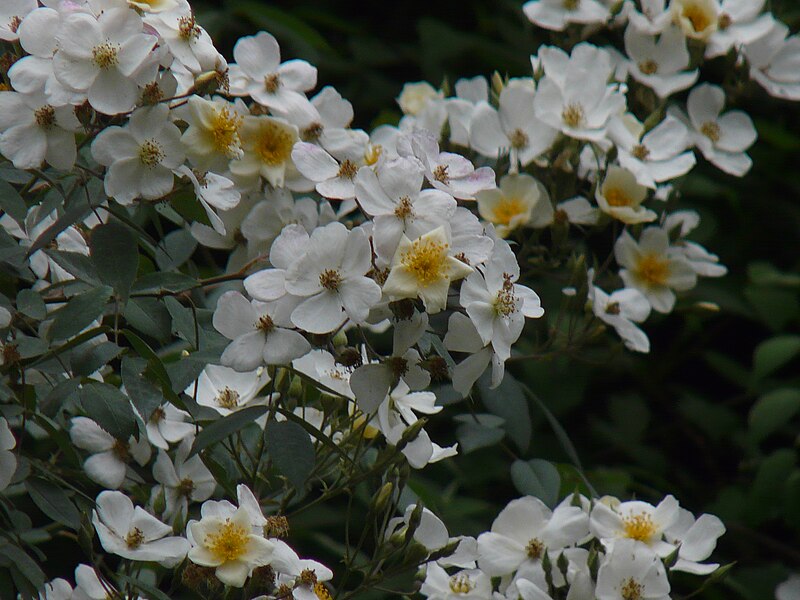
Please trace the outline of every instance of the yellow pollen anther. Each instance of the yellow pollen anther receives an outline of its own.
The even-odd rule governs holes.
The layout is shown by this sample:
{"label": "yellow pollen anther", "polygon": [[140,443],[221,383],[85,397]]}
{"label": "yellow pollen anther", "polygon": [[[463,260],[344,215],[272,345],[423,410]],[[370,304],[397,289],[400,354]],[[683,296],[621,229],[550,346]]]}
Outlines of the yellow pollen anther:
{"label": "yellow pollen anther", "polygon": [[402,254],[401,263],[422,285],[426,286],[439,280],[447,274],[447,252],[449,245],[445,243],[440,243],[430,239],[425,240],[419,239],[412,242],[411,248]]}
{"label": "yellow pollen anther", "polygon": [[665,285],[669,274],[669,262],[660,255],[648,254],[641,257],[635,269],[638,276],[650,285]]}
{"label": "yellow pollen anther", "polygon": [[449,580],[449,587],[452,592],[456,594],[467,594],[473,590],[475,586],[468,575],[462,573],[451,576]]}
{"label": "yellow pollen anther", "polygon": [[435,180],[445,185],[449,185],[450,179],[448,173],[448,165],[438,165],[433,172],[433,176]]}
{"label": "yellow pollen anther", "polygon": [[498,292],[493,304],[493,309],[498,316],[504,317],[508,317],[516,311],[518,298],[514,296],[514,284],[509,273],[503,273],[504,282],[502,287]]}
{"label": "yellow pollen anther", "polygon": [[585,120],[585,112],[583,106],[579,103],[571,103],[564,107],[562,114],[562,118],[565,124],[569,127],[576,128],[581,126]]}
{"label": "yellow pollen anther", "polygon": [[733,24],[733,20],[731,16],[726,13],[722,13],[719,17],[718,22],[718,28],[721,30],[725,30]]}
{"label": "yellow pollen anther", "polygon": [[374,145],[370,144],[367,149],[364,156],[364,161],[367,166],[373,166],[377,163],[381,156],[384,148],[380,145]]}
{"label": "yellow pollen anther", "polygon": [[44,105],[35,111],[34,115],[37,125],[44,129],[49,130],[55,125],[55,109],[50,105]]}
{"label": "yellow pollen anther", "polygon": [[627,538],[643,542],[647,542],[656,533],[656,527],[649,514],[642,513],[634,515],[630,515],[623,520],[624,531]]}
{"label": "yellow pollen anther", "polygon": [[146,166],[151,168],[159,164],[165,158],[165,154],[161,145],[154,139],[148,139],[140,146],[139,155],[140,161]]}
{"label": "yellow pollen anther", "polygon": [[323,583],[317,582],[314,586],[314,592],[319,600],[332,600],[332,597],[330,593]]}
{"label": "yellow pollen anther", "polygon": [[628,578],[623,584],[620,590],[620,594],[623,600],[641,600],[644,590],[643,585],[639,583],[632,578]]}
{"label": "yellow pollen anther", "polygon": [[639,70],[645,75],[655,75],[658,71],[658,63],[651,59],[648,59],[638,64]]}
{"label": "yellow pollen anther", "polygon": [[245,528],[227,519],[217,532],[208,534],[203,542],[211,554],[218,560],[223,563],[236,560],[246,553],[247,549],[249,534]]}
{"label": "yellow pollen anther", "polygon": [[619,188],[611,188],[604,190],[603,195],[610,206],[619,207],[629,206],[632,204],[632,200],[629,195]]}
{"label": "yellow pollen anther", "polygon": [[520,129],[516,129],[509,135],[509,139],[512,147],[513,148],[518,150],[526,147],[529,143],[529,139],[527,134]]}
{"label": "yellow pollen anther", "polygon": [[211,129],[212,143],[216,151],[230,158],[236,157],[239,151],[240,143],[239,130],[243,120],[243,117],[234,111],[224,106],[214,109],[214,115],[211,120]]}
{"label": "yellow pollen anther", "polygon": [[642,144],[638,144],[632,148],[631,153],[634,157],[641,161],[645,160],[649,157],[650,153],[648,148]]}
{"label": "yellow pollen anther", "polygon": [[109,42],[105,42],[95,46],[92,50],[92,58],[96,66],[101,69],[107,69],[118,65],[118,54],[120,46]]}
{"label": "yellow pollen anther", "polygon": [[145,537],[141,530],[137,528],[134,528],[130,531],[129,531],[125,539],[125,543],[129,549],[133,550],[137,549],[143,544]]}
{"label": "yellow pollen anther", "polygon": [[294,139],[289,133],[277,124],[271,121],[266,121],[261,124],[255,149],[262,162],[268,165],[273,166],[281,165],[290,159],[292,148],[294,144]]}
{"label": "yellow pollen anther", "polygon": [[178,19],[178,25],[179,37],[186,41],[190,41],[200,36],[201,29],[197,24],[196,19],[193,13],[191,13]]}
{"label": "yellow pollen anther", "polygon": [[701,126],[700,130],[702,134],[714,143],[720,142],[721,134],[721,130],[718,124],[712,121],[708,121]]}
{"label": "yellow pollen anther", "polygon": [[544,545],[539,539],[533,538],[528,543],[526,547],[526,551],[527,555],[530,559],[535,560],[540,559],[544,550]]}
{"label": "yellow pollen anther", "polygon": [[340,165],[338,173],[338,177],[351,180],[356,176],[358,169],[357,165],[349,159],[345,159]]}
{"label": "yellow pollen anther", "polygon": [[342,277],[338,270],[330,269],[326,269],[320,273],[319,278],[320,286],[329,291],[337,291],[342,282]]}
{"label": "yellow pollen anther", "polygon": [[277,92],[280,87],[281,82],[280,79],[280,75],[277,73],[271,73],[265,77],[264,82],[265,90],[269,93],[273,93]]}
{"label": "yellow pollen anther", "polygon": [[225,387],[216,398],[217,404],[221,407],[228,409],[233,409],[237,407],[239,402],[240,396],[238,392],[227,387]]}
{"label": "yellow pollen anther", "polygon": [[399,219],[405,219],[414,215],[412,203],[408,196],[403,196],[399,201],[396,207],[394,212],[395,216]]}

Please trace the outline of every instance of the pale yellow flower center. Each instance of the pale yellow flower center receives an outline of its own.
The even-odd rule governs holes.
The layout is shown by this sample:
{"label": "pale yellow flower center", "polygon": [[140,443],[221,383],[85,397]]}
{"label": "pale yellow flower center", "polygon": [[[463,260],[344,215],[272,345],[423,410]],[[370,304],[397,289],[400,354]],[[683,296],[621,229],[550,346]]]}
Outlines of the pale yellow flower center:
{"label": "pale yellow flower center", "polygon": [[620,188],[612,187],[613,188],[606,189],[603,194],[607,202],[610,206],[617,207],[629,206],[633,203],[632,200],[628,194]]}
{"label": "pale yellow flower center", "polygon": [[342,277],[338,270],[330,269],[325,269],[319,276],[319,282],[321,287],[330,291],[337,291],[342,283]]}
{"label": "pale yellow flower center", "polygon": [[452,592],[456,594],[466,594],[472,591],[475,586],[468,575],[462,573],[451,576],[449,580],[449,587]]}
{"label": "pale yellow flower center", "polygon": [[405,219],[413,215],[413,208],[412,203],[409,197],[405,196],[399,200],[394,212],[395,216],[399,219]]}
{"label": "pale yellow flower center", "polygon": [[272,166],[277,166],[282,164],[289,160],[294,142],[292,135],[287,131],[274,122],[268,121],[261,125],[258,139],[256,143],[256,152],[263,163]]}
{"label": "pale yellow flower center", "polygon": [[448,270],[447,261],[449,244],[429,239],[418,239],[412,243],[411,248],[402,254],[401,263],[421,284],[426,286],[440,280],[447,275]]}
{"label": "pale yellow flower center", "polygon": [[650,515],[645,513],[639,513],[641,514],[631,515],[623,519],[623,524],[625,536],[627,538],[643,542],[645,542],[652,538],[656,531],[656,525],[654,524]]}
{"label": "pale yellow flower center", "polygon": [[345,159],[341,164],[337,175],[341,178],[346,179],[352,180],[356,176],[358,169],[357,165],[349,159]]}
{"label": "pale yellow flower center", "polygon": [[666,259],[659,255],[651,254],[647,254],[642,257],[636,266],[636,271],[639,277],[645,281],[648,285],[665,285],[667,279],[669,275],[669,263]]}
{"label": "pale yellow flower center", "polygon": [[281,82],[280,79],[280,75],[277,73],[271,73],[265,77],[264,81],[264,85],[265,89],[268,93],[273,93],[277,92],[280,87]]}
{"label": "pale yellow flower center", "polygon": [[645,75],[655,75],[658,71],[658,63],[651,59],[647,59],[639,63],[638,67],[641,72]]}
{"label": "pale yellow flower center", "polygon": [[631,152],[634,157],[641,161],[645,160],[649,157],[650,153],[649,149],[643,144],[638,144],[632,148]]}
{"label": "pale yellow flower center", "polygon": [[518,150],[526,147],[529,143],[529,138],[527,134],[520,129],[516,129],[509,135],[509,139],[512,147],[513,148]]}
{"label": "pale yellow flower center", "polygon": [[223,563],[236,560],[246,553],[249,537],[249,532],[243,527],[227,519],[225,523],[220,527],[216,533],[208,534],[204,540],[204,544],[212,555],[218,560]]}
{"label": "pale yellow flower center", "polygon": [[682,7],[681,16],[689,21],[694,31],[698,33],[705,31],[715,23],[714,15],[709,14],[709,11],[705,9],[696,2],[689,2]]}
{"label": "pale yellow flower center", "polygon": [[383,151],[383,147],[378,144],[374,145],[370,144],[367,149],[365,153],[364,159],[366,166],[373,166],[377,163],[381,156]]}
{"label": "pale yellow flower center", "polygon": [[499,201],[492,209],[492,222],[496,224],[504,225],[508,226],[514,218],[525,214],[526,210],[526,206],[524,202],[517,197],[511,196],[504,196]]}
{"label": "pale yellow flower center", "polygon": [[445,185],[448,185],[450,181],[450,178],[448,174],[448,165],[438,165],[433,172],[434,179]]}
{"label": "pale yellow flower center", "polygon": [[199,37],[201,31],[199,26],[197,24],[196,19],[193,13],[191,13],[178,19],[178,27],[179,37],[185,41],[190,41]]}

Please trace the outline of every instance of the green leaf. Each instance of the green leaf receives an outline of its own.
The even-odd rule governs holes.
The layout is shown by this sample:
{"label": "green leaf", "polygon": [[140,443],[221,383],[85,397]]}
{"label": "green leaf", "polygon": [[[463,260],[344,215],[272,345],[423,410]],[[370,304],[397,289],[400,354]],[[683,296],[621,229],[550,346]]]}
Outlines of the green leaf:
{"label": "green leaf", "polygon": [[109,341],[99,343],[85,344],[77,348],[70,356],[70,364],[75,374],[82,376],[88,376],[104,366],[117,357],[122,352],[122,348]]}
{"label": "green leaf", "polygon": [[800,389],[793,389],[788,388],[775,390],[761,397],[752,408],[749,416],[750,432],[754,437],[756,441],[760,441],[790,421],[800,409]]}
{"label": "green leaf", "polygon": [[266,427],[265,434],[269,456],[280,473],[285,476],[295,488],[302,489],[315,464],[315,454],[314,447],[307,432],[297,424],[289,421],[270,421]]}
{"label": "green leaf", "polygon": [[38,478],[29,478],[25,484],[31,499],[44,514],[54,521],[62,524],[76,531],[80,528],[81,519],[80,514],[75,506],[62,488],[48,481]]}
{"label": "green leaf", "polygon": [[147,360],[137,357],[126,356],[122,361],[121,370],[122,381],[129,396],[145,422],[149,420],[154,410],[162,405],[165,401],[162,390],[145,377],[145,372],[148,366]]}
{"label": "green leaf", "polygon": [[[96,205],[89,206],[85,201],[78,200],[72,203],[54,223],[43,232],[37,238],[27,250],[27,256],[29,257],[39,250],[43,249],[47,246],[61,233],[69,227],[83,220],[91,211]],[[74,194],[71,198],[75,198]]]}
{"label": "green leaf", "polygon": [[185,307],[176,299],[172,297],[166,297],[163,302],[172,318],[173,328],[179,336],[186,340],[194,348],[198,348],[197,331],[197,324],[195,312],[191,308]]}
{"label": "green leaf", "polygon": [[800,353],[800,336],[790,335],[784,335],[772,338],[758,345],[754,353],[754,374],[755,379],[762,379],[774,372],[789,362]]}
{"label": "green leaf", "polygon": [[25,315],[33,319],[42,320],[47,316],[46,306],[40,295],[36,292],[30,289],[23,289],[18,294],[16,300],[17,310],[21,312]]}
{"label": "green leaf", "polygon": [[0,179],[0,208],[21,225],[24,223],[28,211],[24,201],[16,189],[3,179]]}
{"label": "green leaf", "polygon": [[194,278],[179,272],[153,272],[142,276],[132,285],[132,294],[156,293],[169,292],[176,293],[191,289],[197,286],[197,282]]}
{"label": "green leaf", "polygon": [[508,436],[523,453],[527,451],[530,444],[532,430],[530,413],[528,403],[519,384],[510,373],[506,373],[500,385],[494,389],[490,389],[491,377],[490,373],[486,373],[478,380],[478,386],[483,403],[490,412],[503,418],[504,422],[503,426]]}
{"label": "green leaf", "polygon": [[121,582],[123,582],[144,593],[149,598],[153,600],[171,600],[169,596],[157,588],[131,576],[122,574],[116,574],[117,579]]}
{"label": "green leaf", "polygon": [[552,508],[556,505],[559,499],[560,476],[556,467],[548,461],[537,459],[527,461],[517,460],[511,465],[511,477],[516,488],[520,493],[537,497],[547,505]]}
{"label": "green leaf", "polygon": [[49,337],[53,340],[66,339],[80,332],[101,316],[105,309],[112,290],[107,286],[102,286],[76,296],[69,300],[66,305],[57,311],[52,325],[49,331]]}
{"label": "green leaf", "polygon": [[16,571],[20,574],[32,585],[34,589],[40,589],[44,586],[45,580],[45,575],[41,569],[33,559],[26,553],[18,547],[12,544],[0,541],[0,556],[3,556],[10,561]]}
{"label": "green leaf", "polygon": [[94,265],[89,257],[76,252],[59,251],[54,249],[48,248],[43,251],[59,266],[79,280],[94,285],[99,285],[100,281],[96,272]]}
{"label": "green leaf", "polygon": [[184,229],[180,229],[167,234],[156,249],[155,257],[157,265],[161,270],[166,271],[172,270],[184,264],[191,256],[197,246],[197,242],[190,232]]}
{"label": "green leaf", "polygon": [[796,465],[797,458],[793,449],[784,448],[773,453],[762,461],[752,483],[749,487],[747,502],[747,516],[750,524],[754,526],[776,517],[781,509],[781,504],[774,499],[783,497],[786,484]]}
{"label": "green leaf", "polygon": [[125,441],[131,436],[136,434],[138,429],[136,418],[130,404],[129,398],[117,388],[108,384],[93,382],[84,386],[80,392],[81,403],[86,414],[95,421],[102,428],[115,438]]}
{"label": "green leaf", "polygon": [[162,302],[153,298],[131,298],[125,306],[123,315],[131,327],[145,335],[164,342],[170,335],[170,327],[171,321],[169,313]]}
{"label": "green leaf", "polygon": [[129,228],[119,223],[113,221],[93,228],[90,243],[90,255],[101,281],[113,287],[116,293],[125,300],[128,296],[132,284],[136,277],[139,259],[137,238]]}
{"label": "green leaf", "polygon": [[190,457],[200,452],[209,446],[226,438],[248,425],[252,424],[259,417],[266,413],[267,407],[262,405],[244,408],[226,416],[205,426],[196,437],[190,453]]}

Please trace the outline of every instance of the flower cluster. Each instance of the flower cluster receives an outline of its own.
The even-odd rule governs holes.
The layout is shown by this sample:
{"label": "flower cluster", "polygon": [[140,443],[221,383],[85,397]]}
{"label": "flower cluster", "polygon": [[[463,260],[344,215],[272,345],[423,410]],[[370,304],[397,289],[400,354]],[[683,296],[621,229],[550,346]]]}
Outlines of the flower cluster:
{"label": "flower cluster", "polygon": [[[75,587],[61,578],[46,584],[42,599],[104,597],[179,575],[183,585],[203,595],[244,586],[263,597],[327,600],[332,571],[316,561],[300,559],[286,542],[286,512],[312,492],[323,500],[377,478],[383,486],[371,505],[388,552],[420,543],[426,556],[404,566],[428,565],[420,593],[430,598],[667,598],[672,570],[708,575],[718,566],[704,563],[724,529],[716,517],[694,518],[669,495],[660,505],[570,496],[552,511],[532,496],[512,502],[478,539],[449,538],[443,524],[420,504],[395,517],[408,472],[459,454],[455,440],[434,441],[425,426],[447,404],[469,397],[485,372],[488,391],[499,387],[527,326],[547,339],[538,346],[524,338],[525,347],[544,351],[592,345],[609,325],[632,351],[648,352],[651,344],[641,325],[654,313],[670,313],[699,279],[726,274],[717,256],[689,238],[701,220],[692,208],[676,210],[681,178],[695,167],[698,155],[728,175],[745,176],[757,131],[746,113],[730,108],[724,87],[699,80],[703,60],[729,60],[775,97],[800,100],[799,43],[757,2],[694,0],[623,2],[531,0],[522,9],[533,23],[556,32],[572,27],[583,41],[605,26],[619,48],[582,41],[569,49],[542,45],[525,77],[458,79],[452,91],[421,82],[407,84],[398,97],[400,122],[366,131],[352,127],[354,108],[332,87],[317,88],[317,69],[304,60],[283,60],[277,39],[265,31],[238,40],[229,65],[183,0],[9,0],[0,9],[0,155],[11,164],[0,217],[3,264],[16,277],[17,299],[0,298],[0,366],[7,381],[0,389],[0,493],[28,493],[43,513],[76,530],[85,548],[96,536],[104,553],[122,560],[119,575],[101,561],[75,569]],[[22,457],[16,435],[59,446],[46,459]],[[536,293],[555,280],[564,296],[547,306]],[[54,493],[82,472],[90,483]],[[198,246],[208,265],[192,262]],[[39,483],[21,485],[32,469]]]}

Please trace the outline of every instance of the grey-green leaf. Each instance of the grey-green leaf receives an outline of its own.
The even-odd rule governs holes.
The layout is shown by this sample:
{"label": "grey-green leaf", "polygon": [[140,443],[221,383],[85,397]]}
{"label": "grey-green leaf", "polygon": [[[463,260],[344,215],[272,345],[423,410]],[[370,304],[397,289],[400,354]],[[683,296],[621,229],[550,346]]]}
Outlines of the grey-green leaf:
{"label": "grey-green leaf", "polygon": [[560,476],[555,466],[548,462],[540,459],[533,459],[528,461],[516,460],[511,467],[511,475],[513,483],[520,493],[534,496],[540,499],[551,508],[555,506],[559,499]]}
{"label": "grey-green leaf", "polygon": [[110,222],[95,228],[92,232],[90,244],[90,253],[98,275],[103,282],[111,286],[123,299],[127,299],[132,284],[136,277],[139,260],[137,238],[129,228],[117,222]]}
{"label": "grey-green leaf", "polygon": [[126,440],[132,435],[136,434],[138,429],[136,418],[129,401],[128,397],[117,388],[105,383],[94,382],[84,386],[80,393],[81,403],[86,414],[111,435],[121,440]]}
{"label": "grey-green leaf", "polygon": [[109,297],[112,291],[107,285],[87,291],[70,299],[67,304],[56,312],[54,320],[49,332],[50,339],[55,340],[66,339],[73,336],[90,325],[94,321],[100,317],[104,311]]}
{"label": "grey-green leaf", "polygon": [[29,478],[25,484],[31,499],[44,514],[54,521],[62,524],[74,530],[79,529],[81,520],[78,510],[62,488],[48,481],[38,478]]}
{"label": "grey-green leaf", "polygon": [[314,447],[307,432],[298,424],[288,421],[270,421],[267,425],[265,433],[269,455],[279,472],[286,477],[293,486],[299,489],[303,487],[315,465],[315,454]]}
{"label": "grey-green leaf", "polygon": [[259,417],[266,413],[268,407],[264,406],[254,406],[242,409],[235,412],[209,424],[204,427],[197,436],[191,450],[190,456],[194,455],[211,445],[226,438],[252,423]]}

